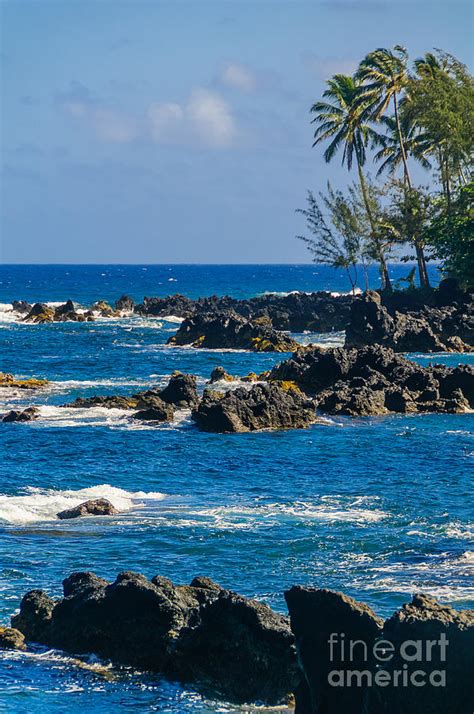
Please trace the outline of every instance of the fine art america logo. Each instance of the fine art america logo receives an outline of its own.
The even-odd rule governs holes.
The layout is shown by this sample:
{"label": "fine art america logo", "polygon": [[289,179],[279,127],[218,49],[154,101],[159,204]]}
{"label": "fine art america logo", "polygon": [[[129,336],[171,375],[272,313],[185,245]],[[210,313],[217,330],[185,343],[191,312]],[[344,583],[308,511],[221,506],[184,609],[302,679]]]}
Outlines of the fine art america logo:
{"label": "fine art america logo", "polygon": [[[444,633],[440,634],[439,639],[406,640],[396,645],[388,640],[379,640],[369,647],[363,640],[353,640],[346,638],[344,633],[332,633],[328,639],[329,649],[329,659],[334,668],[328,672],[328,683],[334,687],[422,687],[427,686],[446,687],[446,670],[441,665],[446,662],[449,642]],[[368,668],[359,668],[362,662]],[[442,667],[434,669],[433,664]]]}

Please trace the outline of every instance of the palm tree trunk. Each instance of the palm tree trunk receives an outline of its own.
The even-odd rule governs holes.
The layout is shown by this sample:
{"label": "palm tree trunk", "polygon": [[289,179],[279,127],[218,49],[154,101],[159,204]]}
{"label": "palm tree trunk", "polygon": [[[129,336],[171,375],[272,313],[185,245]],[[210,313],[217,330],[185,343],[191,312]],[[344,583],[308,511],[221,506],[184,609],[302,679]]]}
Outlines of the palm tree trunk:
{"label": "palm tree trunk", "polygon": [[401,128],[398,105],[396,91],[393,95],[393,99],[395,118],[399,142],[400,150],[404,168],[404,173],[407,184],[410,189],[412,189],[412,184],[408,166],[407,156],[403,139]]}
{"label": "palm tree trunk", "polygon": [[[396,92],[393,95],[393,100],[395,117],[400,148],[404,169],[405,180],[409,190],[413,188],[409,171],[407,157],[401,129],[398,104]],[[423,247],[417,243],[416,237],[412,239],[415,246],[419,272],[420,286],[429,288],[429,281],[426,266],[426,262]]]}
{"label": "palm tree trunk", "polygon": [[[371,228],[374,241],[376,240],[376,225],[370,206],[365,178],[359,160],[357,160],[359,177],[364,203]],[[383,249],[379,249],[379,256],[380,270],[382,281],[382,289],[392,292],[392,286],[384,254]]]}
{"label": "palm tree trunk", "polygon": [[415,247],[417,259],[420,282],[421,286],[424,287],[429,288],[430,286],[425,257],[424,254],[423,247],[415,242]]}
{"label": "palm tree trunk", "polygon": [[448,215],[452,214],[451,213],[451,188],[449,172],[448,153],[446,150],[445,161],[445,165],[446,187],[447,209]]}

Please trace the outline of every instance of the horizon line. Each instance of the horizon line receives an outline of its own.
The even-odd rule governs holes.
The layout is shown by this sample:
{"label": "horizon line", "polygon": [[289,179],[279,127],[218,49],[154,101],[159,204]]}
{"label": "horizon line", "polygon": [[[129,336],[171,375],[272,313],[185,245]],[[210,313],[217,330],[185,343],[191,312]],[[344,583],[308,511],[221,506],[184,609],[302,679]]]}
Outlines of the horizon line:
{"label": "horizon line", "polygon": [[[223,262],[225,263],[187,262],[146,262],[142,263],[128,262],[106,263],[99,262],[95,263],[57,262],[45,263],[41,262],[1,262],[0,267],[50,267],[54,266],[61,267],[92,267],[115,266],[130,267],[135,266],[139,267],[146,266],[178,266],[227,267],[284,266],[292,266],[296,267],[311,266],[316,266],[320,267],[325,266],[336,271],[340,270],[344,272],[344,268],[335,268],[327,263],[273,262],[243,263]],[[407,261],[389,261],[388,265],[417,265],[417,260]],[[431,266],[438,266],[441,261],[428,261]],[[365,267],[369,268],[377,267],[375,262]],[[356,263],[357,266],[363,266],[363,263]]]}

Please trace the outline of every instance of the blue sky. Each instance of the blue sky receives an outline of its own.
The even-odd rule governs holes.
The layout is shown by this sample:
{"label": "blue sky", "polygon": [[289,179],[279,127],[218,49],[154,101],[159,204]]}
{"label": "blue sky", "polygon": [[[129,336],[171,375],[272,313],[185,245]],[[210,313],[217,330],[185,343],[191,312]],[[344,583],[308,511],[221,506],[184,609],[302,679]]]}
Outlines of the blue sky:
{"label": "blue sky", "polygon": [[304,228],[294,208],[304,206],[306,189],[321,190],[329,179],[340,186],[349,178],[337,159],[328,167],[312,144],[309,107],[322,94],[324,79],[336,72],[351,72],[364,54],[378,46],[405,45],[413,58],[436,46],[449,51],[472,67],[472,2],[443,2],[339,0],[304,2],[296,0],[206,2],[121,0],[2,0],[2,178],[1,203],[2,261],[35,263],[260,262],[307,262],[309,257],[303,245],[293,237]]}

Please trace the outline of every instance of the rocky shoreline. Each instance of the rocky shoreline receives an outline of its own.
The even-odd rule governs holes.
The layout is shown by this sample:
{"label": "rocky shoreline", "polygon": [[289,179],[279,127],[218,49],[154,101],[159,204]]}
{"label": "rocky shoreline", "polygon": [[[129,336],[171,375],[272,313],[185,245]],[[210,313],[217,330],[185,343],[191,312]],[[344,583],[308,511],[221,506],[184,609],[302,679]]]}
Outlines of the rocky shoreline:
{"label": "rocky shoreline", "polygon": [[13,301],[12,309],[20,321],[37,324],[68,321],[83,322],[103,318],[117,318],[134,316],[165,318],[172,316],[185,320],[177,333],[169,340],[169,344],[218,349],[244,349],[256,351],[294,351],[296,342],[282,332],[294,333],[346,331],[346,345],[351,348],[380,343],[399,352],[419,351],[426,352],[468,352],[474,350],[474,303],[472,289],[461,291],[454,280],[448,279],[441,282],[437,289],[396,291],[391,293],[368,291],[361,295],[340,295],[327,292],[276,294],[267,294],[247,299],[212,296],[194,300],[179,294],[161,298],[147,296],[140,305],[124,294],[112,306],[102,299],[87,308],[82,308],[71,300],[56,307],[43,303],[29,304],[23,301]]}
{"label": "rocky shoreline", "polygon": [[[448,367],[438,364],[423,367],[386,347],[374,345],[360,348],[338,348],[302,347],[272,369],[260,375],[250,375],[237,382],[237,388],[219,388],[219,382],[224,386],[234,379],[221,368],[214,370],[202,396],[198,394],[196,376],[174,372],[165,388],[147,390],[130,395],[79,397],[73,402],[62,406],[72,408],[88,408],[97,407],[134,411],[130,418],[151,422],[172,422],[177,409],[189,409],[193,420],[201,431],[226,433],[278,429],[303,428],[317,421],[318,415],[367,416],[425,413],[464,413],[474,409],[474,365]],[[2,422],[24,422],[39,418],[39,408],[32,406],[21,411],[13,410],[3,415]],[[15,382],[13,375],[7,375],[7,386]],[[42,386],[42,380],[29,380]]]}
{"label": "rocky shoreline", "polygon": [[[349,711],[353,714],[471,714],[474,703],[474,683],[471,675],[474,662],[474,611],[458,611],[442,605],[427,595],[417,594],[384,622],[367,606],[344,594],[328,590],[294,586],[284,593],[290,618],[274,612],[266,605],[228,590],[206,577],[197,577],[188,585],[175,585],[168,579],[158,575],[149,580],[141,574],[128,571],[119,574],[113,583],[88,572],[73,573],[63,581],[63,598],[53,599],[42,590],[32,590],[23,597],[18,615],[13,615],[10,628],[0,628],[0,648],[22,649],[33,642],[76,654],[93,653],[113,662],[135,666],[192,685],[205,694],[238,704],[261,704],[269,706],[296,702],[297,714],[329,714]],[[345,656],[340,644],[355,642],[353,657]],[[407,679],[404,686],[394,684],[397,670]],[[423,655],[430,641],[430,656]],[[419,678],[423,675],[425,683],[420,689]]]}

